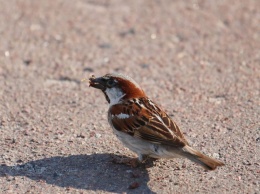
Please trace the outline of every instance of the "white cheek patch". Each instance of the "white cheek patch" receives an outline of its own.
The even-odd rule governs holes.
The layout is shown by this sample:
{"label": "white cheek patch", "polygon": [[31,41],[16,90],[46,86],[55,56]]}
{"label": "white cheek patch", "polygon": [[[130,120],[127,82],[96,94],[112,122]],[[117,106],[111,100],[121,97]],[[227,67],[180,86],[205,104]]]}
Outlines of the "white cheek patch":
{"label": "white cheek patch", "polygon": [[117,104],[125,95],[119,88],[107,88],[105,91],[110,101],[110,106]]}

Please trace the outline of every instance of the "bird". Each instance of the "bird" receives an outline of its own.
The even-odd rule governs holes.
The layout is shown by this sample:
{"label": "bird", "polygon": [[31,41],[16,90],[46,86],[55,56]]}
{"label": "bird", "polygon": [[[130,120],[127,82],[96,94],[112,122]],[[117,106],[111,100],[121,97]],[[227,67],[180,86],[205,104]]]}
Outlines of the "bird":
{"label": "bird", "polygon": [[89,86],[98,89],[102,91],[109,105],[108,114],[108,121],[118,139],[129,149],[138,155],[137,161],[141,163],[148,158],[158,159],[163,158],[186,158],[200,165],[207,170],[215,170],[218,166],[222,166],[225,164],[218,160],[205,155],[191,146],[186,139],[177,124],[169,117],[165,111],[148,97],[147,96],[142,88],[130,77],[126,75],[115,73],[110,73],[96,78],[93,74],[89,79]]}

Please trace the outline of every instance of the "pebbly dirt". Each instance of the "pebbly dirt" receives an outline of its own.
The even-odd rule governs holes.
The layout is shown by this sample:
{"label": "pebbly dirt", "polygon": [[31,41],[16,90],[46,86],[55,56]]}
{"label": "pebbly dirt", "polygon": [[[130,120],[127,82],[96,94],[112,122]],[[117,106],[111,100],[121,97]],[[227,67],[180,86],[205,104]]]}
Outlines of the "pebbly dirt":
{"label": "pebbly dirt", "polygon": [[[134,1],[112,0],[59,0],[53,1],[15,0],[1,1],[0,12],[0,172],[0,193],[251,193],[259,193],[260,167],[260,93],[260,1],[254,0],[243,1],[167,0],[160,1],[152,0]],[[88,87],[86,82],[81,84],[80,80],[93,74],[100,76],[110,72],[119,72],[132,76],[143,88],[149,97],[162,106],[178,124],[191,144],[199,150],[224,162],[225,166],[208,173],[195,164],[183,159],[161,160],[155,162],[152,166],[133,168],[124,165],[114,164],[112,160],[114,156],[136,157],[133,153],[123,147],[112,133],[107,121],[107,112],[108,106],[101,92]]]}

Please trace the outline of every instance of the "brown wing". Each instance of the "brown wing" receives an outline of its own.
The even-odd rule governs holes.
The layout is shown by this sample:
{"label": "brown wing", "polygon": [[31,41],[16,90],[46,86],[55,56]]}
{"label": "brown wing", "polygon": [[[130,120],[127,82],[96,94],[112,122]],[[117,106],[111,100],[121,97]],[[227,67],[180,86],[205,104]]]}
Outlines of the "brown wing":
{"label": "brown wing", "polygon": [[[140,100],[146,105],[147,109],[155,109],[157,114],[159,114],[165,124],[169,130],[170,130],[186,144],[189,145],[183,134],[177,124],[174,122],[172,120],[165,112],[164,110],[163,110],[155,104],[149,99],[145,98],[141,98]],[[154,107],[156,108],[153,108]]]}
{"label": "brown wing", "polygon": [[127,133],[132,136],[146,140],[153,143],[160,144],[165,144],[173,146],[183,146],[188,143],[184,138],[180,130],[176,124],[172,122],[165,112],[164,112],[148,99],[146,98],[142,98],[140,99],[133,99],[126,102],[122,104],[115,105],[111,107],[109,113],[110,120],[116,130],[121,131]]}

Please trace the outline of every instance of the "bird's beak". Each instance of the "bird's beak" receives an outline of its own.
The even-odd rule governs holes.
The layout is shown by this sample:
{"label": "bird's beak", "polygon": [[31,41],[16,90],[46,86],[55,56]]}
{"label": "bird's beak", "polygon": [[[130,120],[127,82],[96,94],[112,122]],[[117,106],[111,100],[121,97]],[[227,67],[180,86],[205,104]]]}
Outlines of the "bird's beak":
{"label": "bird's beak", "polygon": [[89,86],[92,87],[99,89],[103,91],[106,89],[106,82],[103,77],[95,78],[95,77],[93,74],[89,79]]}

